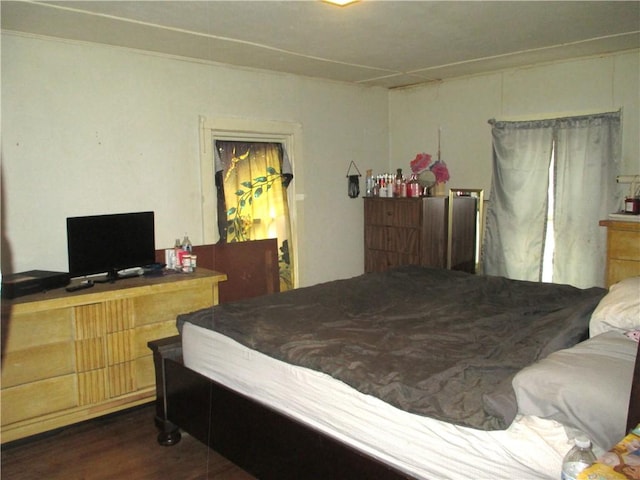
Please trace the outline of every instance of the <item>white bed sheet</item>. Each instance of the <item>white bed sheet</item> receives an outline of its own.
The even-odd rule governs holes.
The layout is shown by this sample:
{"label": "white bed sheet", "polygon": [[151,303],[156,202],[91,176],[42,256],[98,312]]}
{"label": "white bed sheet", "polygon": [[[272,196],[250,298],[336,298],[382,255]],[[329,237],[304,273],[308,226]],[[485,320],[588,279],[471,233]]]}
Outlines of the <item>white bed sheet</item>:
{"label": "white bed sheet", "polygon": [[369,395],[360,393],[342,382],[322,373],[285,363],[248,348],[237,342],[218,333],[186,322],[182,334],[184,363],[187,367],[238,392],[242,393],[402,470],[419,478],[432,479],[559,479],[562,457],[570,449],[572,442],[561,424],[531,416],[518,416],[508,429],[500,431],[482,431],[408,413]]}

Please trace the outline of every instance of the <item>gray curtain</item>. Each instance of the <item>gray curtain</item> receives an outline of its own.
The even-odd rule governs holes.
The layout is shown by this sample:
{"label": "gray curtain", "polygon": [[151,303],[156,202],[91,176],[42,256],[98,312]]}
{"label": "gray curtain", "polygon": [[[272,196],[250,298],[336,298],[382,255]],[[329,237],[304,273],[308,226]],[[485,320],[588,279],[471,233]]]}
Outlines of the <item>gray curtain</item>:
{"label": "gray curtain", "polygon": [[616,182],[620,157],[620,113],[558,120],[556,128],[556,202],[554,214],[554,228],[555,248],[553,278],[555,283],[566,283],[581,287],[603,285],[606,259],[606,229],[599,226],[599,221],[618,209],[622,200],[623,190]]}
{"label": "gray curtain", "polygon": [[483,251],[483,271],[487,274],[540,282],[547,224],[549,169],[552,153],[555,145],[554,234],[555,247],[553,279],[554,283],[567,283],[581,287],[603,285],[606,239],[604,229],[599,228],[598,221],[617,209],[621,200],[620,191],[615,182],[620,154],[620,112],[587,116],[522,122],[491,121],[493,142],[493,178],[489,206],[487,210],[485,240]]}
{"label": "gray curtain", "polygon": [[502,276],[513,279],[538,281],[540,277],[546,223],[548,171],[551,158],[553,130],[548,122],[494,122],[492,130],[493,140],[493,178],[489,205],[487,210],[485,240],[483,255],[483,270],[485,274]]}

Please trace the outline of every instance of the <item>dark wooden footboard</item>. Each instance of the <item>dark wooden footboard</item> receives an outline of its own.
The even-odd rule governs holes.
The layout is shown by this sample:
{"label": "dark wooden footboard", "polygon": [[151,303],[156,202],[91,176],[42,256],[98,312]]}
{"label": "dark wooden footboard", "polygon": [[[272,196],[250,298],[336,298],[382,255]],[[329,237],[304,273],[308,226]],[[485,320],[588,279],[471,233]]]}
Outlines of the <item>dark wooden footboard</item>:
{"label": "dark wooden footboard", "polygon": [[253,475],[263,480],[310,479],[374,479],[389,480],[413,478],[357,450],[307,426],[252,399],[227,388],[183,366],[180,338],[176,336],[148,343],[153,352],[157,383],[156,423],[160,431],[158,441],[164,445],[174,445],[180,438],[179,429],[184,430]]}

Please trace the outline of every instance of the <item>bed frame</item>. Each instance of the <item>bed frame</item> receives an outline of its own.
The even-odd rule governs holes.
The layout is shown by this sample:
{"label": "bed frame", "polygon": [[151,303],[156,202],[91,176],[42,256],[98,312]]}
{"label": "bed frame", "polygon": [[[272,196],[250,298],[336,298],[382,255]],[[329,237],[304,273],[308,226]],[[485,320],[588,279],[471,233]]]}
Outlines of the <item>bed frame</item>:
{"label": "bed frame", "polygon": [[[360,479],[391,480],[415,478],[390,466],[257,401],[234,391],[191,370],[183,365],[181,337],[175,336],[147,343],[153,352],[156,380],[156,411],[155,422],[159,430],[158,441],[161,445],[170,446],[179,443],[182,429],[254,476],[262,480],[313,479]],[[640,423],[640,354],[636,359],[627,422],[627,431]],[[233,270],[242,263],[238,258],[224,270],[228,277],[234,277]],[[252,258],[267,259],[266,264],[273,264],[273,255],[260,253]],[[240,269],[265,268],[252,264],[244,265]],[[258,248],[274,249],[267,243],[254,245]],[[258,277],[244,272],[238,278]],[[266,289],[272,288],[273,282],[269,281]],[[224,253],[235,255],[235,250]],[[246,259],[245,251],[239,256]],[[215,254],[213,259],[221,257]]]}
{"label": "bed frame", "polygon": [[[253,475],[261,479],[350,478],[390,480],[413,478],[391,468],[385,464],[308,427],[293,419],[223,386],[185,367],[182,361],[182,349],[180,337],[177,336],[149,342],[154,358],[157,397],[155,422],[159,429],[158,441],[161,445],[172,446],[180,440],[180,429],[193,436]],[[219,300],[223,303],[279,291],[277,241],[272,239],[228,244],[212,244],[193,247],[193,252],[198,255],[198,266],[227,273],[227,280],[219,285]],[[156,252],[156,261],[164,261],[164,249]]]}
{"label": "bed frame", "polygon": [[153,352],[156,375],[157,394],[155,422],[160,431],[157,442],[167,447],[176,444],[180,439],[182,429],[254,476],[262,480],[271,479],[368,479],[393,480],[414,478],[387,465],[252,399],[236,392],[191,370],[183,365],[180,336],[176,336],[148,343]]}
{"label": "bed frame", "polygon": [[[156,375],[157,394],[155,422],[160,431],[158,441],[161,445],[172,446],[180,440],[182,429],[248,472],[261,480],[272,479],[370,479],[391,480],[415,478],[305,425],[254,400],[236,392],[185,367],[182,361],[181,337],[175,336],[148,343],[153,352]],[[640,354],[636,358],[626,430],[630,430],[640,423]]]}

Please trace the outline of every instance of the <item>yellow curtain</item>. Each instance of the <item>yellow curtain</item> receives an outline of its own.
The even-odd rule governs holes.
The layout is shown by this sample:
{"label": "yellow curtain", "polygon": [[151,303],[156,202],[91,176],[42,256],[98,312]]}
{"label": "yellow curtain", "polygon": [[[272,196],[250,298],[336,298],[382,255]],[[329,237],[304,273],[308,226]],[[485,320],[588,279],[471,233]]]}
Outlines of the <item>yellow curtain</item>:
{"label": "yellow curtain", "polygon": [[290,235],[289,213],[286,188],[282,174],[282,148],[279,144],[267,143],[219,142],[217,146],[225,167],[222,173],[227,220],[227,241],[231,242],[277,238],[280,251],[279,259],[281,291],[293,288],[293,276]]}

